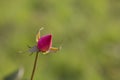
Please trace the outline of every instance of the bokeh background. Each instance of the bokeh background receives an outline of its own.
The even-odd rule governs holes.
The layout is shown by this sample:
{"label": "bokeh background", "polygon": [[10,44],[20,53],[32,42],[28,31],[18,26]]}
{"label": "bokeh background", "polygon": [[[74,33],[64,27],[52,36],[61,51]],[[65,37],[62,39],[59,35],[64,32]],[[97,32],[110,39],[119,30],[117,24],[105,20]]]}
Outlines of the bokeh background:
{"label": "bokeh background", "polygon": [[35,36],[40,27],[44,27],[44,29],[41,33],[42,35],[52,33],[53,35],[53,46],[59,47],[58,46],[62,45],[62,50],[56,53],[52,53],[47,55],[40,54],[39,56],[37,68],[35,75],[34,80],[120,80],[120,0],[0,0],[0,80],[1,80],[6,76],[10,74],[20,67],[23,67],[25,71],[24,73],[23,80],[29,80],[31,75],[35,54],[29,56],[30,53],[26,52],[27,53],[19,53],[19,51],[24,51],[28,50],[27,44],[28,45],[32,46],[36,44],[35,40]]}

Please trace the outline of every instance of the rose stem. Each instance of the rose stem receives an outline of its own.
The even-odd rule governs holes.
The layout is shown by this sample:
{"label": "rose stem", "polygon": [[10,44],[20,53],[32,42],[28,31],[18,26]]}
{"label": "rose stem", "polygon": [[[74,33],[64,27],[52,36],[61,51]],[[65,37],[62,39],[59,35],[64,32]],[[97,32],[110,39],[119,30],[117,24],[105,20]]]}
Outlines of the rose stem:
{"label": "rose stem", "polygon": [[34,63],[33,69],[31,77],[31,80],[33,80],[34,75],[36,68],[37,61],[38,57],[38,53],[37,51]]}

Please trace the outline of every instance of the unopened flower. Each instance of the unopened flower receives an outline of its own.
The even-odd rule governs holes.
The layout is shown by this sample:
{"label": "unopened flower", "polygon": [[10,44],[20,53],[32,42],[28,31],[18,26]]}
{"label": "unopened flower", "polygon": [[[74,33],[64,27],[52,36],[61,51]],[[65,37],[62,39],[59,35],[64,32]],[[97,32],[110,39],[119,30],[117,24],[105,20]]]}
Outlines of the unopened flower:
{"label": "unopened flower", "polygon": [[29,52],[33,53],[34,52],[42,52],[44,54],[51,52],[55,52],[59,50],[61,48],[58,48],[52,47],[52,34],[48,34],[41,37],[40,36],[40,31],[44,28],[41,28],[37,34],[36,36],[36,40],[37,44],[35,46],[31,47],[30,46]]}

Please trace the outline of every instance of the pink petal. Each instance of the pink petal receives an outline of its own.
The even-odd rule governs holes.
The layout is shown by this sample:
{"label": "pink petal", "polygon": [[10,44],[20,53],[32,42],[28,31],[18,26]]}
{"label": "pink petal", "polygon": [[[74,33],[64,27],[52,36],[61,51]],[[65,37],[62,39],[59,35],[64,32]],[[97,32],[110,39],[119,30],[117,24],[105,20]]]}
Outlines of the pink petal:
{"label": "pink petal", "polygon": [[48,35],[42,36],[38,41],[38,42],[37,46],[40,51],[45,52],[49,50],[52,45],[52,35],[50,34]]}

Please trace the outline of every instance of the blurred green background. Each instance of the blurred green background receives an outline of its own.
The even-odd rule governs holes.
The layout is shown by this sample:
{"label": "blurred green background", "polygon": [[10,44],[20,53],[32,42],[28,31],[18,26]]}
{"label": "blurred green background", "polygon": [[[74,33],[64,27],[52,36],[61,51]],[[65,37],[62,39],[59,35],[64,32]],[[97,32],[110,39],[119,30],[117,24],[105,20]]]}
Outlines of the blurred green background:
{"label": "blurred green background", "polygon": [[44,34],[53,33],[53,46],[59,47],[62,43],[62,50],[55,54],[51,54],[45,55],[40,54],[39,57],[37,68],[35,75],[34,80],[120,80],[120,0],[0,0],[0,80],[20,67],[24,67],[25,71],[23,78],[23,80],[29,80],[31,75],[35,55],[29,56],[29,52],[23,53],[17,53],[20,51],[24,51],[28,49],[27,45],[32,46],[36,44],[35,40],[35,36],[40,27],[45,27],[41,34],[44,35]]}

